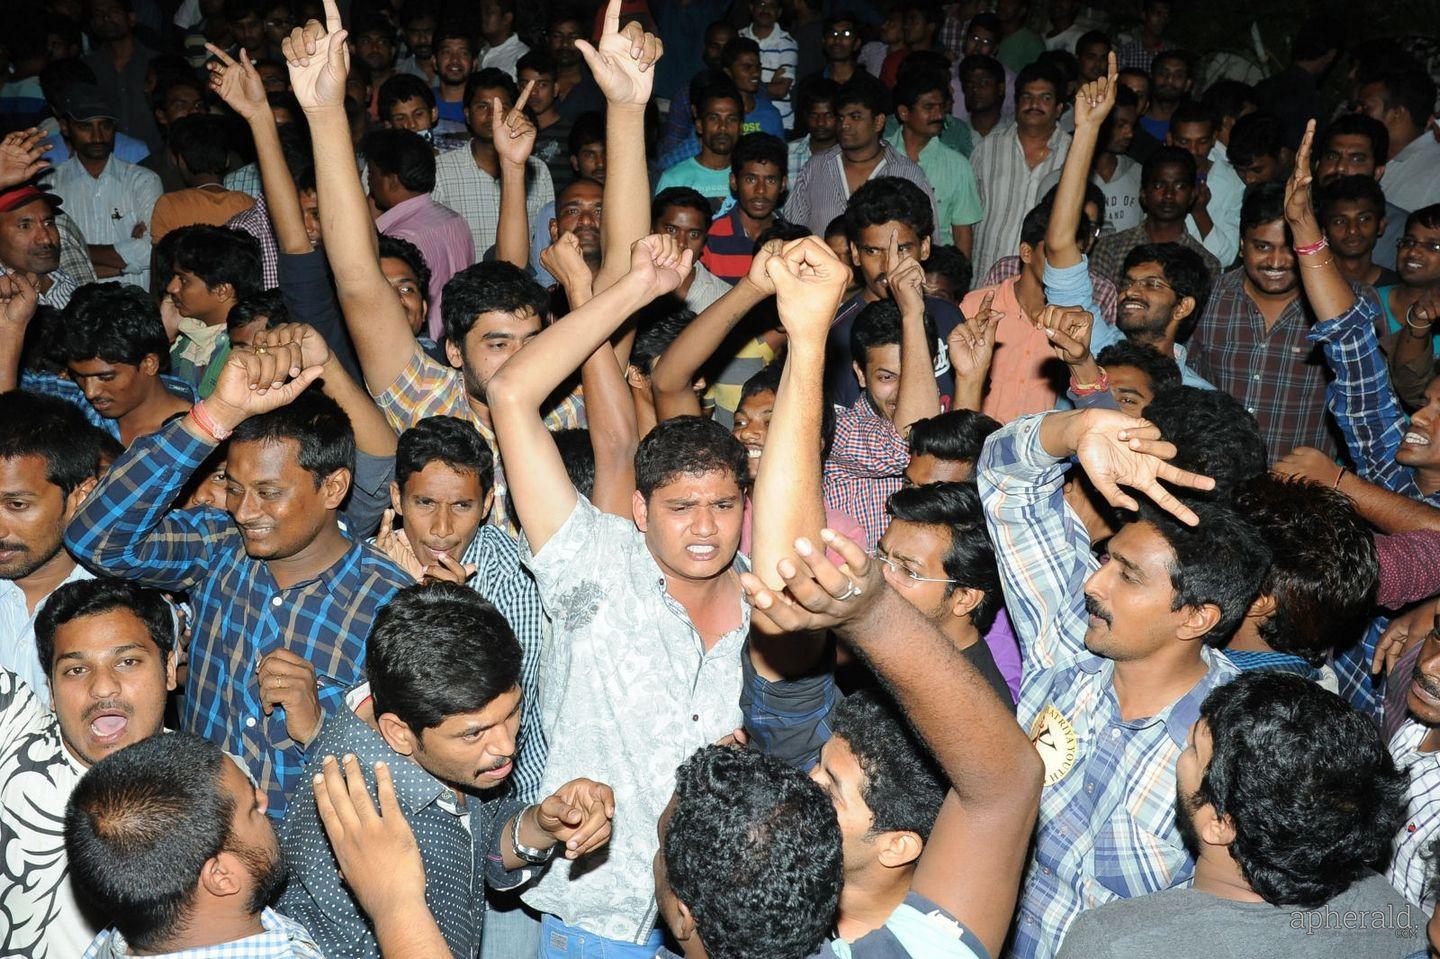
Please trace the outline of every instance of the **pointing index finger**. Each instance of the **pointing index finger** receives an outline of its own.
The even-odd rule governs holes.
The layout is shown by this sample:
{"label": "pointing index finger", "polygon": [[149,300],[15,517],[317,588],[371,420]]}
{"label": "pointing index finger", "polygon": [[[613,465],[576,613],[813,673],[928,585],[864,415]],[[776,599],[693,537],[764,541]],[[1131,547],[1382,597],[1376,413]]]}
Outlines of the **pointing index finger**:
{"label": "pointing index finger", "polygon": [[204,48],[224,65],[228,67],[235,65],[235,61],[225,51],[214,44],[207,42]]}
{"label": "pointing index finger", "polygon": [[620,16],[622,4],[622,0],[609,0],[604,19],[602,37],[620,33]]}
{"label": "pointing index finger", "polygon": [[520,95],[513,108],[513,112],[518,113],[524,110],[536,82],[536,79],[531,79],[525,86]]}
{"label": "pointing index finger", "polygon": [[343,24],[336,0],[324,0],[324,8],[326,23],[326,29],[327,33],[336,33],[343,29]]}

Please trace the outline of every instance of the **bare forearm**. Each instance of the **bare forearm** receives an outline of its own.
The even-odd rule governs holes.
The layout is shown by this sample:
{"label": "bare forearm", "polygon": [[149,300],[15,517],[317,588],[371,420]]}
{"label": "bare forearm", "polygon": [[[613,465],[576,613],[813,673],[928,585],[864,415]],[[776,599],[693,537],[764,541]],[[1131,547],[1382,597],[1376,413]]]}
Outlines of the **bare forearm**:
{"label": "bare forearm", "polygon": [[323,392],[334,400],[349,418],[354,434],[356,449],[360,452],[377,457],[390,457],[396,454],[397,436],[374,401],[362,386],[352,379],[333,355],[326,365],[323,377]]}
{"label": "bare forearm", "polygon": [[[90,244],[88,248],[89,257],[98,272],[103,269],[116,271],[122,274],[128,265],[113,245],[102,245]],[[116,274],[104,274],[110,276]]]}
{"label": "bare forearm", "polygon": [[650,187],[644,151],[644,108],[629,104],[610,104],[606,113],[607,170],[603,194],[605,215],[601,224],[604,259],[595,287],[597,292],[605,290],[627,272],[630,250],[634,243],[648,234],[650,227]]}
{"label": "bare forearm", "polygon": [[[634,456],[638,441],[638,428],[629,388],[622,374],[613,349],[607,344],[602,344],[585,362],[580,371],[590,440],[595,459],[595,477],[591,500],[598,509],[627,519],[631,518],[635,485]],[[592,298],[589,283],[565,288],[572,309],[581,307]]]}
{"label": "bare forearm", "polygon": [[312,248],[304,224],[297,191],[280,145],[278,130],[272,113],[267,106],[257,110],[250,120],[250,127],[255,144],[267,210],[274,229],[280,252],[288,254],[308,253]]}
{"label": "bare forearm", "polygon": [[14,327],[8,324],[0,325],[0,394],[19,388],[19,370],[23,354],[25,327]]}
{"label": "bare forearm", "polygon": [[[1297,255],[1296,259],[1306,297],[1317,320],[1322,321],[1340,316],[1355,304],[1355,294],[1340,272],[1331,251],[1325,248],[1317,254],[1306,256]],[[1296,248],[1314,244],[1323,239],[1318,223],[1311,216],[1290,225]]]}
{"label": "bare forearm", "polygon": [[974,225],[952,225],[951,229],[953,245],[968,258],[973,255],[973,245]]}
{"label": "bare forearm", "polygon": [[824,509],[820,483],[821,421],[824,404],[824,344],[793,342],[787,352],[752,497],[753,571],[772,588],[783,588],[783,580],[776,571],[776,562],[793,553],[793,542],[802,536],[819,545],[819,532],[824,524]]}
{"label": "bare forearm", "polygon": [[383,959],[430,959],[449,954],[449,948],[422,894],[404,901],[392,903],[385,909],[370,915]]}
{"label": "bare forearm", "polygon": [[902,436],[906,436],[911,425],[917,420],[937,415],[940,411],[938,387],[935,378],[928,337],[925,330],[923,312],[908,316],[902,315],[901,369],[895,420],[895,426]]}
{"label": "bare forearm", "polygon": [[497,229],[496,258],[501,261],[510,263],[522,269],[528,269],[530,252],[529,247],[530,238],[526,206],[525,167],[501,163],[501,188],[500,209]]}
{"label": "bare forearm", "polygon": [[1440,509],[1382,488],[1346,471],[1340,478],[1336,488],[1351,498],[1361,516],[1384,533],[1398,533],[1421,529],[1440,530]]}
{"label": "bare forearm", "polygon": [[1045,250],[1048,263],[1057,268],[1071,267],[1080,262],[1081,256],[1076,237],[1083,206],[1085,192],[1098,136],[1098,126],[1087,125],[1076,129],[1063,169],[1046,235]]}
{"label": "bare forearm", "polygon": [[675,340],[652,365],[652,387],[659,402],[662,395],[668,397],[690,392],[697,371],[710,359],[748,312],[767,297],[744,277],[737,284],[709,306],[677,336]]}

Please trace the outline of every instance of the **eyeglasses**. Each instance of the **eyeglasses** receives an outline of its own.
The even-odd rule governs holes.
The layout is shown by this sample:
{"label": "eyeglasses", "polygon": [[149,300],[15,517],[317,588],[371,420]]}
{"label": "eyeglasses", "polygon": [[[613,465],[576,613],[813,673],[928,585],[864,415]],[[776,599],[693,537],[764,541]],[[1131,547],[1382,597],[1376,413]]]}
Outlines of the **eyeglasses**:
{"label": "eyeglasses", "polygon": [[1144,290],[1151,292],[1158,292],[1166,290],[1174,291],[1174,287],[1163,279],[1158,277],[1128,278],[1122,279],[1117,285],[1118,290],[1122,292],[1137,286]]}
{"label": "eyeglasses", "polygon": [[907,568],[888,556],[877,546],[871,550],[870,555],[900,577],[900,584],[905,588],[913,588],[920,583],[930,583],[957,584],[957,580],[946,578],[935,578],[922,576]]}
{"label": "eyeglasses", "polygon": [[1419,239],[1409,236],[1402,236],[1399,240],[1397,244],[1398,249],[1402,250],[1415,249],[1423,249],[1431,253],[1440,254],[1440,243],[1423,241]]}

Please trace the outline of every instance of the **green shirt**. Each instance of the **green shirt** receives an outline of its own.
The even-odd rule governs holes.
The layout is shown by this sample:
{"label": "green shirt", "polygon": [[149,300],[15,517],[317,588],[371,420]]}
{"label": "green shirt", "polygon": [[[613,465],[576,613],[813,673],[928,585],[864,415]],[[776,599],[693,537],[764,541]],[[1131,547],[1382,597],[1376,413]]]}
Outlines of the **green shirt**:
{"label": "green shirt", "polygon": [[1046,50],[1045,41],[1035,32],[1027,27],[1023,27],[1013,34],[1001,40],[994,56],[1005,66],[1017,73],[1034,61]]}
{"label": "green shirt", "polygon": [[[947,146],[968,157],[974,148],[971,131],[967,123],[953,116],[946,116],[938,139]],[[892,115],[889,119],[884,134],[884,139],[893,144],[901,144],[901,124],[897,117]]]}
{"label": "green shirt", "polygon": [[938,227],[948,239],[950,227],[969,225],[979,222],[983,217],[983,210],[973,169],[968,159],[962,154],[946,145],[937,137],[930,140],[920,152],[918,163],[932,187],[935,197]]}
{"label": "green shirt", "polygon": [[662,173],[656,187],[657,194],[667,188],[679,186],[691,187],[711,201],[713,211],[717,211],[722,203],[730,197],[730,168],[713,170],[700,164],[697,158],[692,157],[673,165]]}

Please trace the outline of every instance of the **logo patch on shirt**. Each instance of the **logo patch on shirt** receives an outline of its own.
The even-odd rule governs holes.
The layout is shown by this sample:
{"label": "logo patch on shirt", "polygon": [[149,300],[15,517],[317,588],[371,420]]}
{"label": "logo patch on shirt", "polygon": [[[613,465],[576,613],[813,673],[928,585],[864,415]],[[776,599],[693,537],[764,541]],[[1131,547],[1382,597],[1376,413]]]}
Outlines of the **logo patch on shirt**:
{"label": "logo patch on shirt", "polygon": [[1054,705],[1047,705],[1037,717],[1030,731],[1030,740],[1042,759],[1046,773],[1044,786],[1051,786],[1063,780],[1073,767],[1077,757],[1077,736],[1072,724]]}

